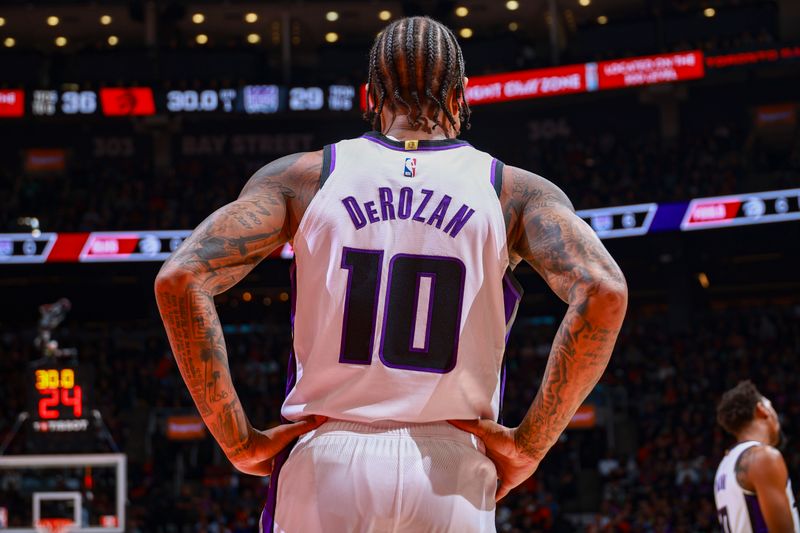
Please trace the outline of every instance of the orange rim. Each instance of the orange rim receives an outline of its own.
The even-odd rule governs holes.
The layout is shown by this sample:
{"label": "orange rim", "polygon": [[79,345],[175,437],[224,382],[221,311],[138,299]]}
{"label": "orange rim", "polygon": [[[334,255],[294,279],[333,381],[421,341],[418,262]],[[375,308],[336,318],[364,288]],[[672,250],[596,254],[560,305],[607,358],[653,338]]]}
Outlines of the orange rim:
{"label": "orange rim", "polygon": [[43,518],[38,521],[37,525],[37,529],[42,532],[59,533],[65,533],[74,523],[71,519],[63,518]]}

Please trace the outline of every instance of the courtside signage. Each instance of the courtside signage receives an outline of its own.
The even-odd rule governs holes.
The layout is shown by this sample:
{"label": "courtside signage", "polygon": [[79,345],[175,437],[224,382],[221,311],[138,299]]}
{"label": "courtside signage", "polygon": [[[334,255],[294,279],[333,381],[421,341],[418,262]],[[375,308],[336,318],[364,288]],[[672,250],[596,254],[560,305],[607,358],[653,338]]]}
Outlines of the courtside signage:
{"label": "courtside signage", "polygon": [[603,239],[643,235],[648,233],[659,204],[653,203],[575,211],[577,215],[587,222],[602,240]]}
{"label": "courtside signage", "polygon": [[143,261],[150,261],[165,260],[182,242],[191,232],[187,231],[153,231],[149,232],[94,232],[89,235],[79,252],[78,261],[83,262]]}
{"label": "courtside signage", "polygon": [[800,189],[789,189],[785,190],[764,192],[747,194],[695,199],[690,202],[681,224],[682,231],[779,222],[794,220],[800,220]]}
{"label": "courtside signage", "polygon": [[[691,201],[659,204],[650,203],[575,211],[603,239],[639,236],[665,231],[689,231],[800,220],[800,189],[783,190],[695,199]],[[0,264],[24,264],[66,262],[127,262],[164,261],[190,234],[191,230],[164,230],[158,231],[95,232],[87,233],[43,233],[35,237],[29,233],[0,234]],[[272,252],[271,258],[291,259],[294,255],[290,244]],[[416,173],[416,163],[409,157],[402,168],[404,175],[412,178]]]}

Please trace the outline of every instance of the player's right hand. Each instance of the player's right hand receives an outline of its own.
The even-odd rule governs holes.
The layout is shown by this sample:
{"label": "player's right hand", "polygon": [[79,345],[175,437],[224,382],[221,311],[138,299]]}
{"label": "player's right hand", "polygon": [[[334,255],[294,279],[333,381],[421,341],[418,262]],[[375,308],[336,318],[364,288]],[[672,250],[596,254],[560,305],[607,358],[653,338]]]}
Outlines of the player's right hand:
{"label": "player's right hand", "polygon": [[271,474],[274,463],[274,457],[296,438],[317,428],[328,419],[324,416],[315,415],[307,419],[292,423],[282,424],[266,430],[262,431],[251,428],[246,443],[236,455],[229,457],[232,464],[241,472],[253,475],[264,476]]}
{"label": "player's right hand", "polygon": [[482,440],[486,449],[486,455],[495,464],[499,481],[495,499],[497,501],[503,498],[513,489],[525,481],[534,473],[540,461],[525,454],[518,448],[515,438],[515,429],[508,428],[488,419],[479,420],[448,420],[450,424],[464,431],[471,433]]}

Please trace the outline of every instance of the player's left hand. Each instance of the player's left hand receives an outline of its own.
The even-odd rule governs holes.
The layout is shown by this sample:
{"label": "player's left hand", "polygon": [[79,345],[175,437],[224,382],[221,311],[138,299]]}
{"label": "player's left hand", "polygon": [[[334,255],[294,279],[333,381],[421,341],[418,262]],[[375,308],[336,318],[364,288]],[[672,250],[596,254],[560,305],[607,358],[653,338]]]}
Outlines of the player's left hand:
{"label": "player's left hand", "polygon": [[266,430],[262,431],[251,428],[244,450],[233,457],[229,457],[234,466],[241,472],[253,475],[264,476],[271,474],[274,464],[274,457],[280,453],[285,447],[298,437],[317,428],[326,421],[328,417],[316,415],[307,419],[292,423],[282,424]]}
{"label": "player's left hand", "polygon": [[538,466],[539,460],[534,459],[525,454],[518,448],[515,437],[515,429],[508,428],[488,419],[478,420],[448,420],[450,424],[464,431],[471,433],[482,440],[486,449],[486,455],[495,464],[499,481],[495,498],[496,502],[503,498],[513,489],[525,481],[534,473]]}

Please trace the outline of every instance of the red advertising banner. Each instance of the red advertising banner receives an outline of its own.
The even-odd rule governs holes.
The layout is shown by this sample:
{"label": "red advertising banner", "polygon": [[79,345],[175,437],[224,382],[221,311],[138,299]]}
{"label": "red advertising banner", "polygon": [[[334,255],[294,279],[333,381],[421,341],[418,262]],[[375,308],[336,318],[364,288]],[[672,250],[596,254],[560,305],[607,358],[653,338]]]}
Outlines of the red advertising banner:
{"label": "red advertising banner", "polygon": [[718,55],[705,58],[706,65],[711,68],[722,68],[768,62],[776,62],[782,60],[787,60],[800,58],[800,46],[786,46],[788,47],[764,49],[759,50]]}
{"label": "red advertising banner", "polygon": [[595,406],[592,404],[583,404],[578,409],[568,424],[568,429],[590,429],[596,426],[597,422],[597,414]]}
{"label": "red advertising banner", "polygon": [[24,116],[24,90],[20,89],[2,89],[0,92],[0,117],[20,117]]}
{"label": "red advertising banner", "polygon": [[52,171],[59,172],[64,170],[66,165],[66,151],[63,149],[56,148],[54,149],[29,149],[25,151],[24,167],[26,171],[31,173]]}
{"label": "red advertising banner", "polygon": [[788,221],[793,220],[800,220],[800,189],[788,189],[786,190],[771,191],[706,198],[691,199],[681,222],[681,231],[693,230]]}
{"label": "red advertising banner", "polygon": [[198,416],[170,416],[167,420],[167,438],[170,440],[178,440],[182,441],[203,439],[205,436],[205,427],[202,419]]}
{"label": "red advertising banner", "polygon": [[470,78],[466,91],[468,102],[473,105],[523,99],[587,92],[585,64],[560,67],[513,72],[494,75],[478,76]]}
{"label": "red advertising banner", "polygon": [[691,206],[688,213],[689,216],[688,221],[688,225],[707,223],[718,223],[732,220],[736,217],[742,202],[740,199],[735,197],[716,201],[711,200],[704,203],[697,203]]}
{"label": "red advertising banner", "polygon": [[598,88],[601,90],[678,81],[701,78],[704,76],[703,54],[699,51],[682,52],[616,60],[598,62]]}
{"label": "red advertising banner", "polygon": [[128,88],[100,88],[100,95],[103,114],[107,116],[155,115],[155,106],[152,89],[148,87],[130,87]]}
{"label": "red advertising banner", "polygon": [[760,129],[775,128],[779,129],[784,128],[794,128],[797,121],[797,116],[796,105],[792,103],[780,104],[760,106],[755,109],[755,120],[756,126]]}

